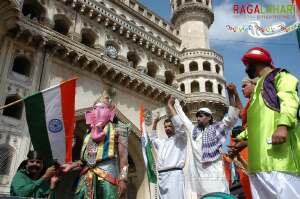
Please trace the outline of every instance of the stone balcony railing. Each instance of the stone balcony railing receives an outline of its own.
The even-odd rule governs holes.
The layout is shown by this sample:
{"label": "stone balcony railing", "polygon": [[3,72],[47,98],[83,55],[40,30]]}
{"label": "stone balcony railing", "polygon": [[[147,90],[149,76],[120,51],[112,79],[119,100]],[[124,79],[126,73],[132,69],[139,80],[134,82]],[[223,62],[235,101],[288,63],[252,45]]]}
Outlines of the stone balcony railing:
{"label": "stone balcony railing", "polygon": [[182,61],[187,58],[189,59],[195,57],[199,57],[199,56],[204,58],[213,59],[220,63],[222,66],[223,64],[223,57],[219,54],[213,50],[209,49],[193,49],[189,50],[185,50],[181,53],[180,58],[181,62]]}
{"label": "stone balcony railing", "polygon": [[47,26],[43,26],[37,22],[23,18],[18,22],[19,28],[12,30],[10,35],[16,40],[22,41],[28,45],[35,45],[34,48],[51,47],[50,52],[51,50],[52,55],[64,60],[68,60],[72,65],[99,75],[100,77],[108,79],[112,82],[116,83],[142,94],[156,101],[165,102],[171,95],[177,98],[181,101],[184,101],[185,97],[183,93],[170,86],[139,71],[133,68],[128,67],[129,63],[123,64],[125,63],[109,58],[103,51],[102,53],[95,49],[89,48],[79,42],[75,41],[68,37],[60,34],[54,31]]}
{"label": "stone balcony railing", "polygon": [[213,93],[201,92],[197,92],[199,93],[186,94],[186,103],[199,103],[203,102],[215,104],[217,103],[220,104],[224,106],[228,106],[228,100],[224,97],[218,94]]}
{"label": "stone balcony railing", "polygon": [[210,78],[215,78],[220,82],[225,84],[226,82],[222,75],[220,74],[209,71],[192,71],[190,72],[186,72],[181,74],[177,74],[176,76],[176,80],[180,82],[181,81],[187,78],[189,79],[201,77]]}

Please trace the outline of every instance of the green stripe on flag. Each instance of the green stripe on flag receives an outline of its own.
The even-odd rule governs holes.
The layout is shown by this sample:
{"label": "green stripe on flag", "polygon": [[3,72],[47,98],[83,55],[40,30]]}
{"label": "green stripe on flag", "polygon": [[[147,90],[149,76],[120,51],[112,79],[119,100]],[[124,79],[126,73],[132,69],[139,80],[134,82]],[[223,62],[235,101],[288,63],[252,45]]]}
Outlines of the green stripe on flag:
{"label": "green stripe on flag", "polygon": [[156,175],[154,171],[154,160],[152,152],[152,144],[150,140],[148,135],[147,134],[148,140],[148,141],[145,147],[145,151],[147,159],[147,174],[149,182],[154,183],[158,182],[157,181]]}
{"label": "green stripe on flag", "polygon": [[30,96],[24,99],[26,111],[26,115],[31,141],[35,150],[41,153],[44,159],[46,167],[52,165],[53,161],[52,153],[50,144],[48,134],[45,116],[44,100],[43,99],[42,93],[37,93],[35,94]]}

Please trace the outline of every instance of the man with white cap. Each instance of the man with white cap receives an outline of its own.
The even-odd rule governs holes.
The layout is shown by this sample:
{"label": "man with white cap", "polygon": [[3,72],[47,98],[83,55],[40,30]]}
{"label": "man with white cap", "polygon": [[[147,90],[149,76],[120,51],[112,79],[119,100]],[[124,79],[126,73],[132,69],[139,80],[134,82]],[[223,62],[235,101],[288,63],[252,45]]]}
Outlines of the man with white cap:
{"label": "man with white cap", "polygon": [[189,158],[188,163],[189,167],[187,180],[192,192],[197,193],[198,197],[214,192],[222,192],[229,193],[229,190],[225,175],[220,149],[222,145],[226,140],[227,133],[234,125],[238,119],[239,115],[239,111],[236,107],[236,104],[234,96],[238,94],[233,85],[228,85],[227,88],[229,97],[230,105],[227,115],[219,122],[213,122],[213,113],[208,107],[202,107],[196,112],[197,124],[195,125],[190,121],[184,113],[178,101],[176,100],[174,107],[178,115],[184,123],[187,129],[189,142],[188,150],[191,150],[193,155]]}

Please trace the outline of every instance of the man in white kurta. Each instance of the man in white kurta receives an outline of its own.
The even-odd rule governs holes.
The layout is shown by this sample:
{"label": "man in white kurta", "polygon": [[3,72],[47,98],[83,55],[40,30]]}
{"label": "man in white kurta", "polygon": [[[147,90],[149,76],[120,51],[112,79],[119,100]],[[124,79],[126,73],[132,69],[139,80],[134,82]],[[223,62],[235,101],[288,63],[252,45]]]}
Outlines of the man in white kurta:
{"label": "man in white kurta", "polygon": [[[178,115],[184,123],[188,136],[188,149],[193,155],[188,158],[188,165],[189,165],[187,181],[192,192],[196,193],[198,197],[214,192],[220,192],[229,193],[229,188],[226,179],[220,149],[222,145],[226,140],[227,133],[234,125],[238,119],[239,114],[239,110],[232,106],[229,107],[228,114],[219,122],[213,122],[212,113],[209,108],[200,108],[196,114],[197,120],[197,125],[194,125],[187,117],[183,111],[177,99],[174,106]],[[235,91],[229,90],[230,104],[235,106],[235,102],[233,96]]]}
{"label": "man in white kurta", "polygon": [[185,167],[186,154],[187,136],[184,130],[183,123],[178,115],[172,113],[172,118],[164,121],[164,128],[168,138],[162,139],[158,138],[156,130],[157,123],[160,119],[155,119],[153,126],[153,130],[152,134],[150,138],[154,146],[157,151],[157,163],[158,179],[158,183],[160,195],[160,199],[185,199],[185,181],[183,171],[184,165]]}

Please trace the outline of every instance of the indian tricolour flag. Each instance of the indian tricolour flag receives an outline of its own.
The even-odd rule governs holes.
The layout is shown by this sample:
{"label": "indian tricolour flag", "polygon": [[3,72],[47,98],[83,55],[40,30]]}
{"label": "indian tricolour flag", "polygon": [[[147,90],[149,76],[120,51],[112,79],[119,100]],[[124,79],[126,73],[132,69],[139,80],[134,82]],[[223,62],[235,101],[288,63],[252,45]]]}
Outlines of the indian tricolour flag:
{"label": "indian tricolour flag", "polygon": [[158,182],[157,181],[156,175],[154,169],[154,159],[152,151],[152,144],[147,133],[145,125],[144,116],[144,108],[145,107],[141,106],[140,111],[140,124],[142,135],[141,139],[142,141],[142,148],[143,156],[145,164],[147,174],[149,182],[154,183]]}
{"label": "indian tricolour flag", "polygon": [[26,115],[30,136],[34,149],[41,153],[46,161],[47,166],[52,164],[54,159],[61,163],[72,161],[72,139],[74,127],[75,103],[75,95],[76,79],[73,79],[62,82],[62,83],[39,92],[32,95],[24,99],[26,111]]}
{"label": "indian tricolour flag", "polygon": [[294,3],[296,7],[296,14],[295,14],[297,22],[298,22],[298,27],[296,32],[298,41],[299,48],[300,50],[300,0],[293,0]]}

